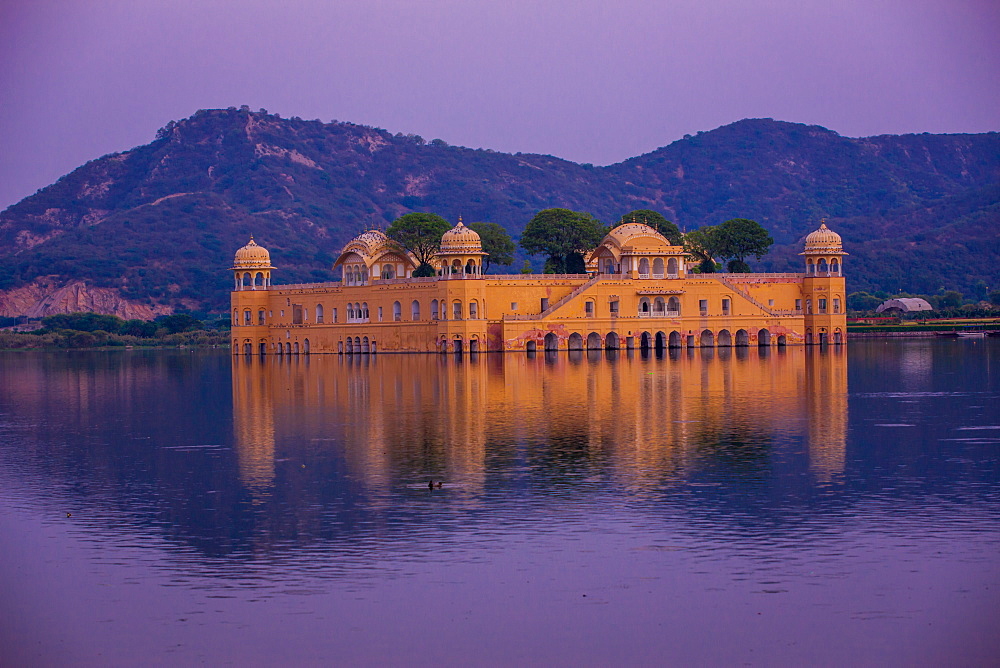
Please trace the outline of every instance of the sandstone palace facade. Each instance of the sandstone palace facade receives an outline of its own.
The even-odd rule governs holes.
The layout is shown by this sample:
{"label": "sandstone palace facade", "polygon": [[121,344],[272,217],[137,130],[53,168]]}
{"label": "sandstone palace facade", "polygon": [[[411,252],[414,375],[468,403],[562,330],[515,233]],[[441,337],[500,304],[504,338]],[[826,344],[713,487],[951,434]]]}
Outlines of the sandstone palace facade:
{"label": "sandstone palace facade", "polygon": [[804,240],[804,273],[697,274],[689,272],[683,247],[675,246],[649,226],[635,222],[616,226],[587,258],[587,275],[516,274],[490,275],[482,273],[483,252],[478,234],[460,222],[443,235],[434,277],[412,277],[417,261],[378,231],[366,231],[347,244],[333,266],[338,282],[273,286],[270,253],[252,240],[235,253],[232,300],[232,347],[234,354],[369,354],[379,352],[503,352],[512,351],[841,344],[846,340],[845,286],[841,237],[823,225]]}

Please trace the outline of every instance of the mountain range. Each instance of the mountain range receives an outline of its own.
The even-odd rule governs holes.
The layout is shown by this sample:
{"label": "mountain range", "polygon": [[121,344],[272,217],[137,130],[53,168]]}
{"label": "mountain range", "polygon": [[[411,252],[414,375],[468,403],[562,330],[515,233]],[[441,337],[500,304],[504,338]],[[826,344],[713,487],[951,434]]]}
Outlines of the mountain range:
{"label": "mountain range", "polygon": [[535,212],[552,206],[589,212],[610,225],[631,209],[656,209],[686,230],[739,217],[755,219],[770,231],[777,244],[754,268],[760,271],[799,271],[802,238],[823,220],[844,237],[848,290],[930,293],[953,288],[970,295],[1000,285],[1000,133],[891,135],[851,139],[821,127],[764,119],[747,119],[679,140],[651,152],[606,167],[578,164],[551,156],[472,149],[352,123],[310,121],[236,107],[204,111],[160,129],[151,143],[93,160],[0,213],[0,255],[7,270],[0,276],[0,315],[35,315],[76,310],[94,310],[129,317],[149,317],[178,310],[226,311],[233,253],[252,236],[271,251],[276,284],[334,280],[330,267],[341,245],[365,228],[388,226],[398,216],[413,211],[432,211],[452,220],[497,222],[517,238]]}

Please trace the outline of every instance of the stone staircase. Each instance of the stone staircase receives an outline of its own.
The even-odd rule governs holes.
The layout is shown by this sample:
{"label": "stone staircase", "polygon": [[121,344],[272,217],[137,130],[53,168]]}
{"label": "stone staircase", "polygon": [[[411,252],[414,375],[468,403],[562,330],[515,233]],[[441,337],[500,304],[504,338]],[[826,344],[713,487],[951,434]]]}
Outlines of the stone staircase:
{"label": "stone staircase", "polygon": [[594,276],[565,296],[538,314],[521,315],[516,319],[533,320],[540,320],[545,318],[561,307],[566,304],[603,278],[607,278],[607,275],[595,274]]}
{"label": "stone staircase", "polygon": [[714,276],[724,285],[730,289],[736,294],[750,302],[759,308],[765,313],[772,316],[777,316],[777,313],[757,300],[748,293],[721,275]]}

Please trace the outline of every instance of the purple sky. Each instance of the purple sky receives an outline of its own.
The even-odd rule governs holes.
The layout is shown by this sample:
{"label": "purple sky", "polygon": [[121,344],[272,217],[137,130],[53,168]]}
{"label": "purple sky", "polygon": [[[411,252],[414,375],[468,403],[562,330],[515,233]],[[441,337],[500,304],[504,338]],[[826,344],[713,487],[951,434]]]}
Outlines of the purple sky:
{"label": "purple sky", "polygon": [[995,0],[726,1],[714,0],[505,0],[498,2],[458,0],[319,1],[143,0],[7,0],[0,4],[0,208],[6,207],[90,159],[152,141],[157,128],[202,109],[246,104],[293,117],[348,120],[472,147],[553,154],[573,161],[609,164],[665,145],[685,135],[753,116],[822,125],[848,136],[913,132],[980,132],[1000,129],[1000,3]]}

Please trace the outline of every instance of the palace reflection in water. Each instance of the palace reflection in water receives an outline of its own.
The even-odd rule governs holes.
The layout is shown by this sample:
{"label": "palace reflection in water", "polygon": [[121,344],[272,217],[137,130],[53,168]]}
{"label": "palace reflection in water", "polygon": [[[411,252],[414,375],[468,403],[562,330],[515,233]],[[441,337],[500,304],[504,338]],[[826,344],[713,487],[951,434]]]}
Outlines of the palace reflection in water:
{"label": "palace reflection in water", "polygon": [[847,422],[847,356],[843,348],[693,349],[658,354],[589,352],[483,356],[391,355],[364,357],[233,358],[234,437],[242,483],[263,498],[275,482],[276,462],[331,448],[341,452],[348,476],[373,491],[387,491],[395,485],[444,480],[451,488],[474,495],[483,489],[493,461],[506,471],[518,457],[537,467],[542,458],[549,476],[572,475],[582,461],[610,475],[667,482],[692,478],[705,468],[722,463],[749,476],[768,470],[773,439],[802,443],[814,483],[837,482],[844,470]]}

